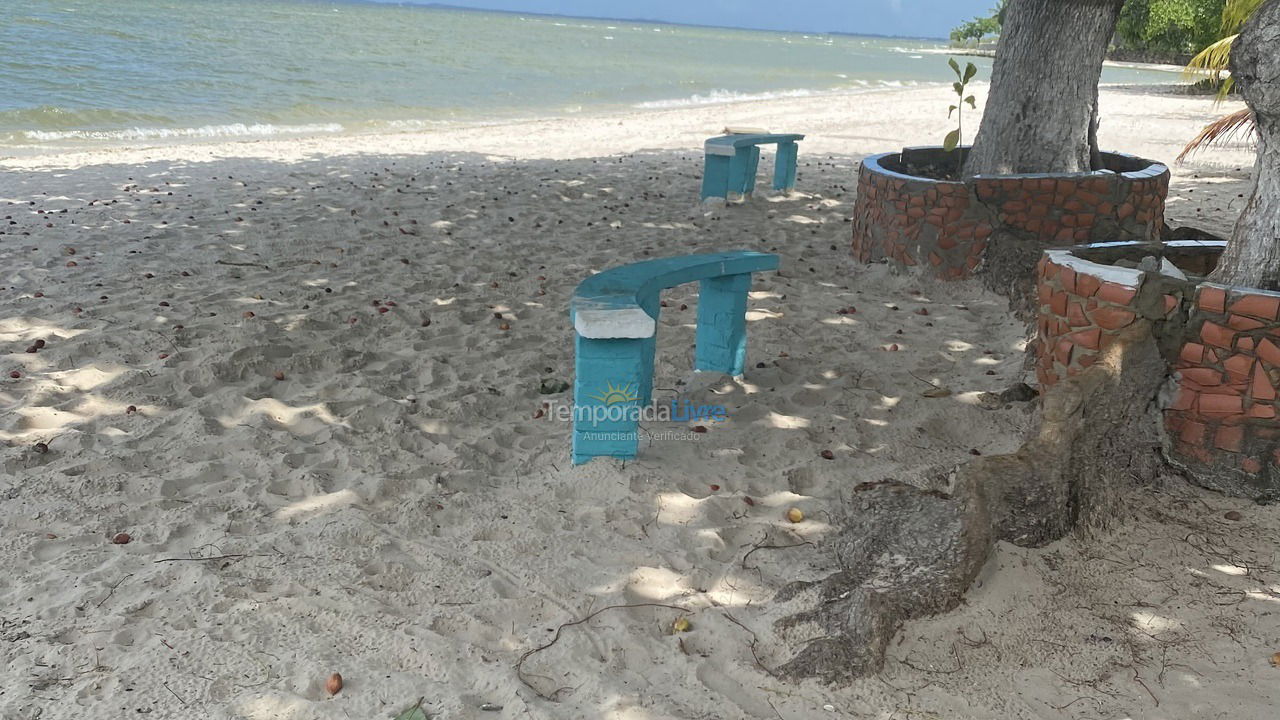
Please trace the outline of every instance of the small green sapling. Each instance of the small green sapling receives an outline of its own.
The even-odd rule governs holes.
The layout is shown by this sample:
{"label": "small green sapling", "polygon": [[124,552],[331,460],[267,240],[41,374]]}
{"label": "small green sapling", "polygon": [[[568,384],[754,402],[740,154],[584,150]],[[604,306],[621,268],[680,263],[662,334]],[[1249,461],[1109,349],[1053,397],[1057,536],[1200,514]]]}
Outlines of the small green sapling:
{"label": "small green sapling", "polygon": [[[953,57],[947,61],[959,80],[953,83],[953,88],[959,99],[957,104],[949,106],[948,119],[955,113],[957,118],[957,128],[948,133],[944,140],[943,147],[945,151],[950,152],[956,149],[961,143],[963,127],[963,107],[966,102],[971,108],[976,110],[976,98],[971,94],[967,94],[967,85],[977,72],[977,68],[970,62],[962,69]],[[958,162],[958,174],[963,161],[963,155]]]}

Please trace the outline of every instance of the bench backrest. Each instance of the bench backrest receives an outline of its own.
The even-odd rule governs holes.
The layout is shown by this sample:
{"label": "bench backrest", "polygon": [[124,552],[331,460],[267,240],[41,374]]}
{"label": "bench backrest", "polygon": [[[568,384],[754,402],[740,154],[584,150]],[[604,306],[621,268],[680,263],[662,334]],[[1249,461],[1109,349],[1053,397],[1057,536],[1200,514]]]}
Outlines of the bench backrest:
{"label": "bench backrest", "polygon": [[661,290],[685,283],[719,277],[777,269],[779,265],[778,255],[751,251],[736,251],[723,253],[699,254],[642,261],[609,269],[587,278],[578,286],[571,301],[570,310],[575,328],[581,336],[591,338],[650,338],[656,333],[657,297]]}
{"label": "bench backrest", "polygon": [[705,141],[704,149],[707,154],[734,155],[738,148],[763,144],[793,143],[804,139],[804,134],[733,134],[709,138]]}

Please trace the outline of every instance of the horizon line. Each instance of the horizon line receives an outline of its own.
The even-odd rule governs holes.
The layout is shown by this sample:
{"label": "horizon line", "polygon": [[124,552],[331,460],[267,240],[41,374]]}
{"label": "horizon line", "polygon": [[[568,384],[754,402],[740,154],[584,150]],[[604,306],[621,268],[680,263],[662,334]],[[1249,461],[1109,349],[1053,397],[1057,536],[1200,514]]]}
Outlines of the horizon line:
{"label": "horizon line", "polygon": [[632,17],[568,15],[558,13],[463,6],[442,2],[417,2],[413,0],[303,0],[310,2],[330,2],[352,4],[371,4],[459,11],[581,20],[591,20],[685,27],[773,33],[796,33],[812,35],[829,35],[891,39],[941,41],[949,40],[943,37],[919,36],[833,30],[789,30],[695,23]]}

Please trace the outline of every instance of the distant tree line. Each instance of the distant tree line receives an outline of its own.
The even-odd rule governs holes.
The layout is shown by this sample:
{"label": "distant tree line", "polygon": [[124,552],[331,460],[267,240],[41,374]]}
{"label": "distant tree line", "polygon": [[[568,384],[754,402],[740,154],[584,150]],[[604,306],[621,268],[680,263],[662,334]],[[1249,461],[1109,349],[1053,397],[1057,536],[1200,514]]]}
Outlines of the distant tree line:
{"label": "distant tree line", "polygon": [[[1123,6],[1112,43],[1112,56],[1130,59],[1184,63],[1194,54],[1222,38],[1222,17],[1227,0],[1127,0]],[[1007,0],[1002,0],[988,16],[975,18],[956,27],[951,33],[952,44],[971,47],[999,35]]]}

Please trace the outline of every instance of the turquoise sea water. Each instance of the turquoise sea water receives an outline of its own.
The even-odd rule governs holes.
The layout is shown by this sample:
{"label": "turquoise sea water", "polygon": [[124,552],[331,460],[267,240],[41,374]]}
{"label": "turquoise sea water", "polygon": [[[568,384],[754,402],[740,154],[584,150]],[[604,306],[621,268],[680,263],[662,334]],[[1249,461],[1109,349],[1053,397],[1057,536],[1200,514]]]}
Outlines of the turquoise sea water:
{"label": "turquoise sea water", "polygon": [[[92,142],[331,133],[427,128],[440,124],[846,92],[951,81],[937,41],[751,31],[454,10],[418,6],[305,0],[0,0],[0,145],[66,146]],[[1175,73],[1108,68],[1103,82],[1158,83],[1177,81]],[[989,76],[990,61],[976,58],[982,80]]]}

